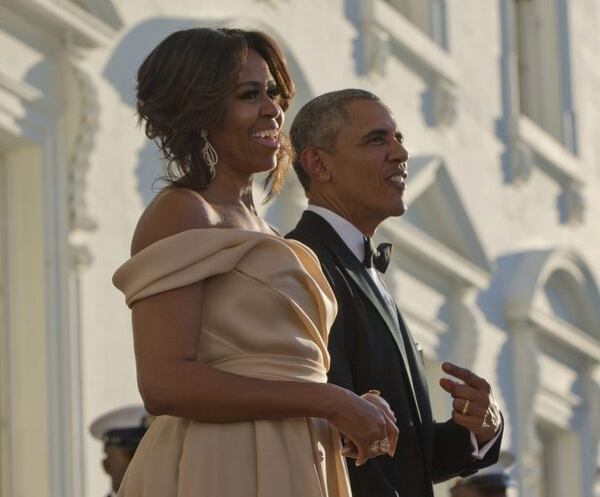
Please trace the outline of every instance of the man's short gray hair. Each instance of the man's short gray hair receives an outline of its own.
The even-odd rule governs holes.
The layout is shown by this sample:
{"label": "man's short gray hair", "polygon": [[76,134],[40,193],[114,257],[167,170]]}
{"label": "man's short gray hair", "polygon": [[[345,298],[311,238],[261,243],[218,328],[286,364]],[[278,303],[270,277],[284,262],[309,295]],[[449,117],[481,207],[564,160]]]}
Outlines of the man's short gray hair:
{"label": "man's short gray hair", "polygon": [[347,109],[348,104],[357,100],[368,100],[381,101],[378,97],[369,91],[358,89],[344,89],[323,94],[311,100],[300,109],[291,126],[290,136],[294,152],[293,166],[300,182],[306,191],[309,187],[310,179],[300,163],[301,154],[307,148],[312,147],[334,152],[339,132],[343,127],[349,123],[350,115]]}

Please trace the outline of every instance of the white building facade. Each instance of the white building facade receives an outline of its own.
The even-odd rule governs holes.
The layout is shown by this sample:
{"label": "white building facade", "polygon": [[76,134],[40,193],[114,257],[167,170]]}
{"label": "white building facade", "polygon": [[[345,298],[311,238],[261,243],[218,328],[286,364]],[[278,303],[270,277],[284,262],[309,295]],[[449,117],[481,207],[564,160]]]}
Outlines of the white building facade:
{"label": "white building facade", "polygon": [[[138,402],[129,311],[111,281],[112,272],[127,258],[134,225],[153,193],[152,182],[162,171],[156,149],[135,125],[135,73],[146,54],[168,33],[192,26],[230,26],[262,29],[282,44],[298,90],[288,117],[288,123],[302,103],[324,92],[347,87],[365,88],[379,95],[393,110],[410,152],[407,214],[384,223],[377,236],[394,244],[393,266],[385,276],[424,354],[435,412],[440,420],[449,415],[450,403],[437,384],[442,360],[457,361],[489,379],[506,418],[504,448],[517,456],[515,497],[600,497],[600,226],[600,3],[596,0],[87,0],[0,0],[0,497],[92,497],[106,494],[109,486],[101,467],[102,448],[87,432],[91,420],[111,408]],[[306,201],[292,174],[281,196],[264,207],[264,215],[284,232],[295,224]],[[446,496],[448,484],[436,487],[436,496]]]}

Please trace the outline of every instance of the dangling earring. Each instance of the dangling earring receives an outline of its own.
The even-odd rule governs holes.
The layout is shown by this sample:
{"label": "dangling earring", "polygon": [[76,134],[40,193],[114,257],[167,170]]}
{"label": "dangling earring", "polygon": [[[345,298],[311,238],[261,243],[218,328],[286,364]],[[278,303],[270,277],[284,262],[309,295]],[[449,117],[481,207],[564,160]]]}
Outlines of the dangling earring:
{"label": "dangling earring", "polygon": [[218,160],[218,156],[216,151],[210,143],[207,138],[208,134],[206,130],[202,128],[201,135],[205,142],[205,143],[201,151],[203,159],[208,166],[212,169],[217,164]]}

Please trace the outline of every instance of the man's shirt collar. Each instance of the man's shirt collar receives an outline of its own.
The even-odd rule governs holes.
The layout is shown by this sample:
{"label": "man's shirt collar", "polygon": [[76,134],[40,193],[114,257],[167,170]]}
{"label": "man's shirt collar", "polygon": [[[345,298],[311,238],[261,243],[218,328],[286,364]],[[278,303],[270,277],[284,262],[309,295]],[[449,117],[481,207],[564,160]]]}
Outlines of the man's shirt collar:
{"label": "man's shirt collar", "polygon": [[361,263],[364,259],[364,236],[360,230],[347,220],[334,212],[324,207],[309,204],[307,210],[312,212],[318,215],[328,222],[334,230]]}

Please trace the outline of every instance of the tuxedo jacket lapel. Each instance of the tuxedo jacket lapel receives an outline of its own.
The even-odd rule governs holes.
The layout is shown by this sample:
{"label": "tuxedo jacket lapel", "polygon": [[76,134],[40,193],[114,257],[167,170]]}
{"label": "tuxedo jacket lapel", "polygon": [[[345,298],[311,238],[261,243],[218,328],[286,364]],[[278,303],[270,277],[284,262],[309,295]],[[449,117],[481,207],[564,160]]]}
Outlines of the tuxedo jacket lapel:
{"label": "tuxedo jacket lapel", "polygon": [[[383,297],[365,268],[331,226],[322,218],[318,215],[309,211],[305,211],[298,225],[297,229],[308,231],[325,246],[343,269],[355,283],[368,301],[370,301],[386,324],[389,331],[392,335],[403,361],[406,366],[407,378],[420,423],[422,420],[411,370],[411,362],[407,356],[407,349],[414,347],[408,334],[398,328]],[[401,316],[398,321],[404,326]]]}

